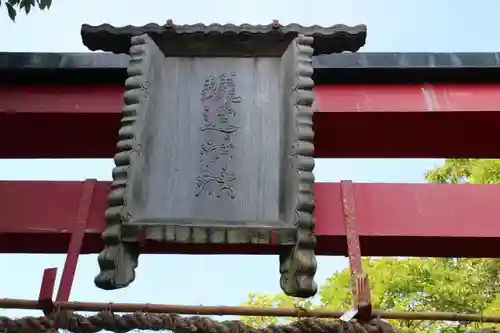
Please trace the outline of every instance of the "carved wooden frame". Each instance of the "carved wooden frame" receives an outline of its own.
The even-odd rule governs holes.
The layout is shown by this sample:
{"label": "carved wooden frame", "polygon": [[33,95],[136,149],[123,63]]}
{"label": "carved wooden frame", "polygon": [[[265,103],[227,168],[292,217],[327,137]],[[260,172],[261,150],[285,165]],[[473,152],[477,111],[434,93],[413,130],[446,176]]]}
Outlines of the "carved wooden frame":
{"label": "carved wooden frame", "polygon": [[101,271],[95,279],[96,285],[102,289],[115,289],[127,286],[134,280],[139,254],[139,243],[141,239],[182,243],[247,243],[270,244],[272,236],[277,236],[276,240],[280,248],[280,286],[287,295],[304,298],[312,296],[318,291],[314,278],[316,270],[314,225],[313,170],[314,166],[313,121],[313,69],[312,62],[314,37],[301,35],[291,39],[286,51],[281,54],[281,80],[282,84],[281,97],[285,121],[281,161],[280,184],[280,211],[284,208],[284,220],[265,224],[257,222],[253,225],[246,224],[235,227],[227,221],[214,226],[187,221],[166,223],[135,223],[129,207],[131,177],[141,157],[140,117],[147,113],[149,99],[151,67],[155,57],[166,57],[153,37],[146,33],[132,38],[129,53],[131,57],[126,86],[117,153],[114,158],[116,166],[113,170],[113,177],[109,197],[109,207],[106,212],[107,227],[102,236],[105,246],[98,259]]}

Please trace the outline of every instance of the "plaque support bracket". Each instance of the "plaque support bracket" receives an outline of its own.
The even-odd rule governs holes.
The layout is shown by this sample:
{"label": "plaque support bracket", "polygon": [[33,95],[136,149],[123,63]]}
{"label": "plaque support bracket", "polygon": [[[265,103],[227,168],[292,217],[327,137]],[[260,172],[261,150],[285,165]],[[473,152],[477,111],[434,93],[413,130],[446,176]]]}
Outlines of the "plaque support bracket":
{"label": "plaque support bracket", "polygon": [[[84,183],[80,199],[75,216],[74,222],[74,226],[72,231],[65,262],[56,298],[56,302],[67,302],[69,299],[76,270],[86,228],[95,187],[97,183],[97,179],[87,179]],[[54,310],[53,296],[57,271],[56,267],[44,269],[38,300],[46,316]]]}
{"label": "plaque support bracket", "polygon": [[372,316],[371,294],[370,293],[368,275],[363,272],[362,265],[361,253],[359,236],[357,226],[354,190],[352,181],[347,181],[343,180],[341,183],[344,222],[346,230],[347,245],[349,262],[351,273],[351,281],[353,308],[345,313],[340,319],[344,321],[348,321],[355,317],[364,322],[368,322]]}

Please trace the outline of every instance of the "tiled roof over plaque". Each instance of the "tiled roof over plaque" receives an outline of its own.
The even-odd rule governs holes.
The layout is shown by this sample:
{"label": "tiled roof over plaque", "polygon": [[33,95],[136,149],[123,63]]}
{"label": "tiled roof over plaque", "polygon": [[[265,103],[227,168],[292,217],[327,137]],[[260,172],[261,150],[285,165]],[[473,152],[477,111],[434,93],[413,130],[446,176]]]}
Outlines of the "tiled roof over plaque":
{"label": "tiled roof over plaque", "polygon": [[240,25],[226,24],[213,24],[175,25],[169,19],[165,25],[149,24],[139,27],[134,26],[114,27],[108,24],[104,24],[97,26],[83,25],[81,31],[83,42],[91,51],[101,50],[118,54],[129,52],[131,37],[146,34],[150,35],[166,56],[234,56],[238,57],[273,56],[281,56],[292,40],[299,34],[315,37],[313,47],[316,54],[327,54],[338,53],[346,51],[355,52],[365,44],[366,36],[366,26],[360,25],[351,27],[341,24],[328,27],[313,26],[305,27],[298,24],[281,25],[276,21],[268,25],[256,25],[244,24]]}

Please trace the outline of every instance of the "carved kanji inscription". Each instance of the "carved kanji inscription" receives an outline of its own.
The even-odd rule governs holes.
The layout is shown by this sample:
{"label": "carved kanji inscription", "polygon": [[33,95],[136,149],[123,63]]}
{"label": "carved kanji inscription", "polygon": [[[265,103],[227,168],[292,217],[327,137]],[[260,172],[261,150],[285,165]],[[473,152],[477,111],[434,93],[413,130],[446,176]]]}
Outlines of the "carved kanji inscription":
{"label": "carved kanji inscription", "polygon": [[225,198],[234,199],[236,195],[235,182],[237,176],[232,162],[236,147],[232,139],[241,128],[235,123],[237,112],[236,108],[242,101],[242,97],[236,93],[236,86],[234,78],[237,74],[233,72],[229,74],[222,73],[218,77],[209,76],[204,80],[201,95],[203,125],[200,127],[203,142],[200,147],[200,175],[196,177],[196,197],[214,196],[218,199]]}

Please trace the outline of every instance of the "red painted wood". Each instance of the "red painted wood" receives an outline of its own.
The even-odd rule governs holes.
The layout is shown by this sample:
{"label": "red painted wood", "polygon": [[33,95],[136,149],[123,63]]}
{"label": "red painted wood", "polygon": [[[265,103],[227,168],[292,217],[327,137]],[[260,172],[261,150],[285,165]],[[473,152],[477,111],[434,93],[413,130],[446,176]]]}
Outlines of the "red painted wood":
{"label": "red painted wood", "polygon": [[417,112],[440,111],[500,111],[500,84],[419,84],[393,85],[375,85],[320,85],[315,87],[317,103],[322,112]]}
{"label": "red painted wood", "polygon": [[[497,218],[498,202],[500,195],[500,185],[459,185],[354,183],[353,187],[357,224],[363,255],[434,256],[469,256],[500,257],[500,225]],[[0,182],[0,210],[2,214],[0,225],[0,253],[66,253],[84,182],[5,182]],[[315,187],[317,206],[315,213],[317,220],[318,255],[347,255],[341,191],[340,183],[317,183]],[[156,243],[145,243],[142,253],[190,253],[194,254],[229,253],[264,254],[277,252],[276,246],[247,245],[191,245]],[[102,247],[100,236],[105,224],[103,218],[107,204],[108,182],[97,182],[92,198],[81,253],[98,253]]]}
{"label": "red painted wood", "polygon": [[38,299],[40,303],[44,304],[45,306],[49,304],[52,305],[52,298],[54,291],[55,282],[57,275],[57,270],[56,266],[51,268],[46,268],[43,273],[41,285]]}
{"label": "red painted wood", "polygon": [[367,274],[363,272],[362,265],[362,255],[360,245],[360,240],[357,226],[356,201],[354,195],[353,185],[352,181],[341,181],[340,183],[344,224],[346,231],[347,250],[351,275],[352,298],[353,306],[357,311],[358,319],[365,321],[369,321],[372,313],[371,298]]}
{"label": "red painted wood", "polygon": [[[409,85],[319,85],[315,88],[318,112],[314,116],[316,157],[325,158],[332,157],[500,157],[500,150],[497,143],[500,139],[500,84],[457,84]],[[6,143],[0,146],[0,158],[110,158],[115,152],[122,100],[123,86],[97,85],[82,86],[0,86],[0,141]]]}
{"label": "red painted wood", "polygon": [[52,298],[54,291],[55,282],[57,274],[57,267],[50,268],[46,268],[43,273],[40,289],[38,301],[39,304],[43,310],[44,314],[48,316],[54,309],[54,304]]}
{"label": "red painted wood", "polygon": [[92,202],[94,189],[98,181],[94,179],[89,179],[83,183],[81,196],[79,201],[76,215],[71,228],[71,236],[68,248],[65,262],[56,298],[56,301],[61,302],[67,302],[69,299],[77,267],[82,244],[85,233],[89,213]]}
{"label": "red painted wood", "polygon": [[96,85],[68,86],[61,85],[25,86],[0,86],[0,108],[1,112],[12,113],[50,113],[89,114],[94,114],[119,113],[122,103],[122,95],[124,91],[124,85]]}

